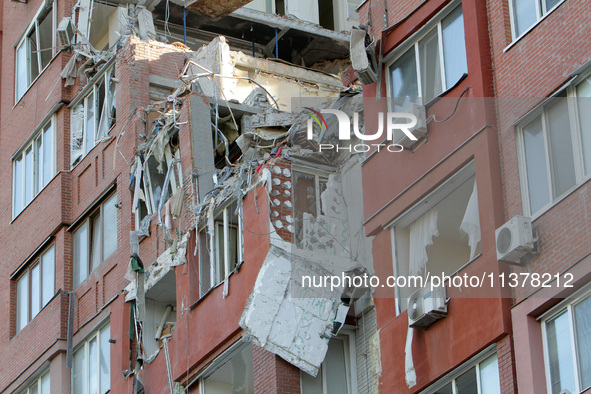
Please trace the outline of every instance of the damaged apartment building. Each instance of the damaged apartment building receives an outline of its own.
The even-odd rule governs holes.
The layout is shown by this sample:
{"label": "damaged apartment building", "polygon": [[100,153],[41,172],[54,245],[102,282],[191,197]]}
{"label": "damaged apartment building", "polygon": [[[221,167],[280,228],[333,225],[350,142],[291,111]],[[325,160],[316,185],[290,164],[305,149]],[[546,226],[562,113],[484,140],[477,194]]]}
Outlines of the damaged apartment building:
{"label": "damaged apartment building", "polygon": [[72,2],[31,0],[5,3],[2,13],[2,73],[16,78],[2,78],[1,154],[12,159],[4,162],[2,226],[5,307],[1,309],[6,328],[0,352],[12,361],[0,366],[1,392],[36,393],[270,393],[348,393],[375,392],[381,371],[375,312],[369,288],[304,286],[302,276],[342,275],[350,278],[373,272],[371,241],[363,231],[361,168],[362,156],[351,150],[319,152],[319,142],[336,143],[336,117],[327,117],[324,125],[313,123],[308,104],[351,112],[364,110],[360,86],[345,87],[341,78],[349,66],[349,30],[358,23],[354,1],[192,1],[107,2],[88,0]]}

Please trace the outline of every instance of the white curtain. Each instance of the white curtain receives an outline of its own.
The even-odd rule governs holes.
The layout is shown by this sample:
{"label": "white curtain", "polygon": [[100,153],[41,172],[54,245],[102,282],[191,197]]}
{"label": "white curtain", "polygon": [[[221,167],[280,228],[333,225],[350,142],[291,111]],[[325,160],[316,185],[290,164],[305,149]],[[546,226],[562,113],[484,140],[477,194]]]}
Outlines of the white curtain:
{"label": "white curtain", "polygon": [[417,379],[413,361],[412,349],[413,335],[414,331],[413,327],[408,327],[407,336],[405,347],[405,380],[408,387],[410,388],[416,385],[416,379]]}
{"label": "white curtain", "polygon": [[478,244],[481,240],[480,226],[478,204],[477,189],[476,182],[475,179],[472,193],[468,202],[464,216],[459,229],[468,236],[468,244],[470,248],[470,259],[473,259],[476,253],[476,249]]}
{"label": "white curtain", "polygon": [[438,235],[437,223],[438,213],[436,209],[431,209],[411,224],[410,229],[410,241],[409,264],[409,275],[419,275],[426,265],[428,259],[426,247],[433,244],[433,237]]}

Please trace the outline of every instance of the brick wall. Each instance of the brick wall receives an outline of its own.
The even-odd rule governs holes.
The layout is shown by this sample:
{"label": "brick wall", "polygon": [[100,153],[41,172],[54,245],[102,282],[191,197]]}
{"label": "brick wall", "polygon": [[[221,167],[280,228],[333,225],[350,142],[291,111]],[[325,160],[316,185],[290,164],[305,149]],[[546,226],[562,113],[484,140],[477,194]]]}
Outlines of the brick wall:
{"label": "brick wall", "polygon": [[[591,25],[591,15],[587,12],[588,2],[581,0],[570,0],[563,3],[530,31],[511,46],[511,32],[509,10],[505,0],[494,0],[489,2],[489,14],[492,58],[496,94],[498,101],[499,140],[502,168],[506,219],[523,214],[522,198],[518,158],[517,130],[511,125],[570,78],[571,74],[591,59],[591,43],[583,26]],[[563,271],[586,255],[591,248],[591,218],[588,213],[591,202],[589,184],[585,183],[533,222],[533,227],[540,239],[540,256],[529,258],[524,267],[512,268],[518,272],[556,273]],[[517,301],[532,293],[535,287],[516,288],[515,296]]]}
{"label": "brick wall", "polygon": [[300,394],[300,370],[278,356],[260,347],[253,345],[253,362],[254,390],[255,394],[280,394]]}
{"label": "brick wall", "polygon": [[[76,290],[75,331],[86,326],[109,303],[127,283],[124,277],[129,259],[129,231],[134,228],[134,218],[131,211],[132,195],[129,191],[130,171],[129,163],[133,160],[137,143],[143,142],[141,135],[145,135],[144,110],[149,104],[149,73],[175,79],[184,64],[185,57],[181,50],[155,42],[143,42],[136,38],[130,38],[118,53],[115,67],[117,107],[117,121],[110,133],[111,139],[94,147],[74,168],[70,170],[70,112],[66,104],[55,113],[57,164],[57,175],[13,221],[12,214],[12,163],[10,158],[30,135],[57,102],[71,100],[84,86],[86,78],[82,76],[74,87],[64,88],[59,73],[71,56],[67,51],[60,53],[34,83],[14,108],[14,83],[10,77],[2,85],[2,106],[0,155],[6,159],[0,163],[0,233],[2,238],[3,256],[0,262],[4,286],[0,286],[0,293],[7,301],[0,310],[0,318],[4,323],[0,354],[7,358],[17,353],[19,357],[13,361],[0,366],[0,390],[18,377],[17,384],[23,383],[33,372],[32,363],[59,338],[65,338],[67,330],[68,308],[67,294],[56,296],[20,333],[15,333],[16,284],[8,278],[49,235],[54,235],[56,262],[55,289],[72,291],[72,232],[66,229],[97,203],[99,197],[114,183],[118,194],[117,201],[122,206],[117,211],[118,220],[117,251],[99,266]],[[34,1],[27,4],[14,3],[4,15],[4,38],[13,43],[32,19],[42,2]],[[167,248],[153,219],[151,231],[155,236],[144,239],[141,245],[141,255],[147,265]],[[4,45],[2,51],[2,75],[14,75],[14,47]],[[58,23],[72,6],[70,1],[58,3]],[[183,167],[187,168],[190,154],[183,154]],[[186,186],[190,184],[191,170],[185,173]],[[46,359],[54,357],[54,353],[45,353],[42,357]]]}
{"label": "brick wall", "polygon": [[503,394],[512,394],[517,392],[516,382],[515,361],[513,345],[513,336],[507,336],[497,343],[497,354],[499,373],[501,392]]}

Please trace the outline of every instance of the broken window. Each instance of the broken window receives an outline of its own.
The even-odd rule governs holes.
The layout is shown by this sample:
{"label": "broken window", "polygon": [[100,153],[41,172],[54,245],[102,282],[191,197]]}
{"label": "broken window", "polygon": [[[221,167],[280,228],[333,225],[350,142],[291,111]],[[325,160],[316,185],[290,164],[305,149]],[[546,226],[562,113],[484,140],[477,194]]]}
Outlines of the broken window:
{"label": "broken window", "polygon": [[17,103],[25,93],[29,87],[50,62],[55,54],[56,25],[52,2],[45,2],[24,34],[16,47],[16,85],[15,94]]}
{"label": "broken window", "polygon": [[212,363],[212,366],[205,371],[206,376],[199,380],[200,393],[207,394],[231,394],[235,393],[248,394],[254,394],[253,363],[253,348],[251,343],[245,346],[240,342],[225,352]]}
{"label": "broken window", "polygon": [[200,269],[200,296],[204,295],[209,289],[224,281],[242,260],[242,230],[239,209],[239,205],[236,200],[221,209],[216,211],[212,222],[200,230],[198,239],[199,245]]}
{"label": "broken window", "polygon": [[327,180],[327,175],[315,172],[305,172],[298,170],[292,170],[293,188],[293,200],[295,223],[295,239],[298,246],[302,244],[303,235],[304,221],[310,215],[316,218],[322,213],[321,199],[320,196],[326,190]]}
{"label": "broken window", "polygon": [[13,162],[13,217],[17,216],[48,183],[52,179],[55,174],[56,170],[55,136],[52,118],[44,125],[21,151],[15,155]]}
{"label": "broken window", "polygon": [[[141,228],[140,224],[146,217],[150,217],[161,209],[164,205],[182,186],[182,171],[180,159],[180,149],[176,149],[175,153],[169,144],[165,146],[163,154],[162,163],[159,163],[155,155],[151,154],[143,164],[139,159],[135,170],[137,186],[133,198],[138,200],[134,205],[135,208],[136,228]],[[175,145],[176,139],[173,138],[172,145]]]}
{"label": "broken window", "polygon": [[109,197],[84,220],[74,232],[73,237],[74,245],[74,287],[76,287],[95,269],[117,249],[117,194],[115,193]]}
{"label": "broken window", "polygon": [[111,363],[110,356],[110,322],[106,324],[94,332],[91,336],[78,346],[73,355],[72,378],[72,392],[79,394],[103,394],[109,392],[110,388],[110,367]]}
{"label": "broken window", "polygon": [[[397,277],[419,276],[426,278],[427,272],[432,276],[444,274],[450,276],[481,253],[480,236],[480,225],[474,163],[471,163],[454,175],[450,179],[397,220],[392,227],[393,235],[393,255]],[[396,288],[397,305],[400,312],[407,309],[407,301],[411,294],[418,289],[409,281],[408,286]]]}
{"label": "broken window", "polygon": [[316,377],[314,377],[304,372],[300,372],[301,380],[301,394],[351,394],[357,392],[354,383],[353,375],[356,375],[354,358],[356,354],[354,347],[354,338],[352,333],[349,335],[341,335],[331,338],[325,358],[320,368]]}
{"label": "broken window", "polygon": [[51,394],[50,379],[50,375],[49,368],[46,368],[43,372],[35,377],[32,381],[28,383],[26,388],[18,392],[20,394]]}
{"label": "broken window", "polygon": [[71,137],[71,165],[75,166],[98,142],[107,137],[108,133],[115,123],[116,113],[115,87],[114,76],[114,67],[110,67],[104,72],[93,78],[90,84],[84,90],[82,95],[78,98],[74,100],[74,104],[71,111],[71,121],[70,125]]}
{"label": "broken window", "polygon": [[55,265],[55,247],[51,246],[23,272],[17,280],[16,317],[16,330],[18,332],[32,320],[51,299],[54,295]]}

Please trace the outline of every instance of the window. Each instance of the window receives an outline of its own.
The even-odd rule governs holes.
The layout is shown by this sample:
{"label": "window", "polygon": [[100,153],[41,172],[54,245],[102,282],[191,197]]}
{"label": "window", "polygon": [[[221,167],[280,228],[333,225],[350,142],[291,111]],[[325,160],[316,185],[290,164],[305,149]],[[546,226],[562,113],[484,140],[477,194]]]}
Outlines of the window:
{"label": "window", "polygon": [[243,341],[241,341],[231,347],[216,359],[212,363],[204,372],[205,377],[199,379],[199,388],[198,392],[204,394],[231,394],[235,393],[248,394],[255,394],[253,372],[253,346]]}
{"label": "window", "polygon": [[547,388],[549,393],[558,394],[567,389],[572,393],[578,393],[584,391],[591,386],[591,295],[587,294],[568,305],[543,321],[544,352],[546,371]]}
{"label": "window", "polygon": [[588,109],[591,102],[591,77],[586,77],[579,85],[569,87],[557,96],[552,98],[541,108],[528,117],[520,128],[522,196],[524,197],[524,211],[533,216],[542,212],[575,187],[589,177],[591,173],[591,115]]}
{"label": "window", "polygon": [[16,217],[49,182],[52,179],[56,172],[55,134],[52,119],[47,122],[33,137],[29,143],[14,156],[13,163],[13,217]]}
{"label": "window", "polygon": [[356,375],[355,361],[354,334],[334,337],[330,339],[327,352],[316,378],[304,372],[300,372],[301,386],[301,394],[350,394],[357,393],[356,380],[353,375]]}
{"label": "window", "polygon": [[55,249],[53,245],[50,248],[40,255],[39,259],[35,260],[21,275],[17,280],[16,319],[16,331],[18,332],[24,328],[41,310],[52,298],[55,292],[54,286],[55,278]]}
{"label": "window", "polygon": [[24,34],[16,47],[16,85],[15,94],[17,103],[25,93],[29,87],[50,62],[55,53],[55,35],[56,27],[55,16],[53,10],[53,4],[47,1],[38,12],[34,20]]}
{"label": "window", "polygon": [[50,389],[50,372],[45,370],[40,376],[36,378],[30,383],[28,385],[25,389],[19,392],[19,394],[51,394]]}
{"label": "window", "polygon": [[546,15],[555,9],[563,0],[509,0],[511,12],[513,39],[517,38],[521,36]]}
{"label": "window", "polygon": [[[213,227],[211,224],[200,230],[198,239],[199,245],[200,273],[200,295],[203,296],[211,288],[224,281],[242,260],[242,232],[240,216],[240,212],[241,208],[236,200],[222,209],[215,212],[213,223]],[[225,242],[226,238],[230,242]]]}
{"label": "window", "polygon": [[[173,153],[169,145],[166,145],[161,163],[160,164],[154,155],[150,155],[144,163],[138,162],[137,174],[141,174],[139,187],[144,191],[138,194],[138,201],[136,213],[136,226],[138,227],[141,220],[150,215],[150,217],[161,209],[165,202],[177,192],[182,186],[182,171],[180,153],[180,148]],[[173,139],[178,142],[176,134]],[[171,172],[168,176],[168,184],[167,182],[167,172]]]}
{"label": "window", "polygon": [[435,26],[414,43],[389,66],[390,84],[390,97],[401,98],[407,97],[414,98],[422,97],[424,102],[428,102],[446,90],[452,87],[467,71],[467,66],[462,7],[458,6],[446,16]]}
{"label": "window", "polygon": [[73,236],[74,248],[74,287],[76,287],[95,269],[112,254],[117,248],[117,194],[115,193],[109,197],[83,221],[74,232]]}
{"label": "window", "polygon": [[[392,241],[395,276],[426,278],[428,273],[432,276],[444,274],[450,276],[481,253],[480,237],[480,227],[477,190],[475,178],[475,169],[473,161],[450,178],[450,179],[396,220],[392,226]],[[408,299],[417,289],[410,280],[406,287],[396,287],[397,308],[399,312],[406,310]]]}
{"label": "window", "polygon": [[95,332],[76,349],[73,356],[72,379],[72,392],[79,394],[103,394],[109,392],[110,388],[110,324],[108,323]]}
{"label": "window", "polygon": [[501,394],[497,355],[495,354],[486,353],[485,358],[479,357],[483,361],[475,362],[473,361],[453,372],[447,377],[442,379],[434,385],[421,393],[424,394]]}
{"label": "window", "polygon": [[74,100],[75,104],[71,111],[71,165],[74,166],[102,139],[106,138],[110,130],[115,123],[116,111],[114,72],[114,68],[111,66],[94,78],[84,92],[84,96]]}
{"label": "window", "polygon": [[295,223],[295,237],[296,245],[302,246],[304,234],[304,220],[310,216],[317,218],[322,214],[321,195],[327,188],[327,175],[320,173],[306,172],[298,170],[292,170],[293,188],[293,200]]}

